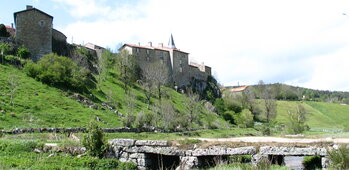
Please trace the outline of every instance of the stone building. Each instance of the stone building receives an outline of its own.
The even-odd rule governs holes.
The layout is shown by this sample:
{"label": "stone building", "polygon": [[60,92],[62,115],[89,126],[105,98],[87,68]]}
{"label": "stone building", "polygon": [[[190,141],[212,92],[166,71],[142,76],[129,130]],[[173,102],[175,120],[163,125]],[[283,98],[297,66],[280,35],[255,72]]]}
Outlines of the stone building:
{"label": "stone building", "polygon": [[53,16],[50,15],[40,10],[33,7],[34,6],[27,5],[25,10],[14,13],[14,21],[16,26],[15,33],[16,40],[19,44],[23,45],[29,49],[32,57],[32,60],[37,61],[45,54],[53,52],[57,53],[60,55],[67,55],[67,45],[66,41],[67,37],[61,32],[53,28]]}
{"label": "stone building", "polygon": [[28,5],[26,10],[21,11],[14,13],[14,19],[16,27],[16,41],[25,46],[30,50],[32,57],[34,61],[38,60],[44,54],[52,52],[52,27],[53,17],[42,11],[32,7]]}
{"label": "stone building", "polygon": [[149,69],[154,69],[154,67],[158,67],[158,72],[165,72],[168,76],[168,85],[176,86],[180,88],[186,86],[193,85],[193,81],[200,82],[204,83],[200,83],[205,89],[207,77],[211,75],[211,68],[202,64],[189,63],[189,53],[180,50],[176,48],[172,35],[171,35],[168,46],[164,46],[161,42],[158,46],[154,46],[150,41],[147,46],[136,45],[130,44],[124,44],[119,50],[127,50],[131,55],[135,56],[141,69],[143,70],[143,72]]}

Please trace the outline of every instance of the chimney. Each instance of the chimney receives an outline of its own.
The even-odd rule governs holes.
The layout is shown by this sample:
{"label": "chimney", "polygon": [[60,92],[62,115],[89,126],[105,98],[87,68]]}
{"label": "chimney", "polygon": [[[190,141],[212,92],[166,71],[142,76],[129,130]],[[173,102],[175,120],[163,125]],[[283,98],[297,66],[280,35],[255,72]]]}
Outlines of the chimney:
{"label": "chimney", "polygon": [[152,47],[152,42],[148,42],[148,46]]}
{"label": "chimney", "polygon": [[138,46],[140,46],[140,42],[138,42]]}
{"label": "chimney", "polygon": [[14,28],[14,24],[12,22],[11,24],[11,28]]}
{"label": "chimney", "polygon": [[26,10],[32,9],[34,7],[31,5],[26,5]]}
{"label": "chimney", "polygon": [[163,43],[159,43],[159,47],[162,48],[163,48]]}

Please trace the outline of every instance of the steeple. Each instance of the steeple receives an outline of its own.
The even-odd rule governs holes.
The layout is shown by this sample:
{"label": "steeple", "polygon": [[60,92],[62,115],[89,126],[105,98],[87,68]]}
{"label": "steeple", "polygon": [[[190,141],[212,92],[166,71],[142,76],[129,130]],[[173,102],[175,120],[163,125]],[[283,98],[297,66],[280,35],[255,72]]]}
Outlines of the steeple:
{"label": "steeple", "polygon": [[169,40],[168,45],[170,48],[176,49],[176,47],[173,39],[172,32]]}

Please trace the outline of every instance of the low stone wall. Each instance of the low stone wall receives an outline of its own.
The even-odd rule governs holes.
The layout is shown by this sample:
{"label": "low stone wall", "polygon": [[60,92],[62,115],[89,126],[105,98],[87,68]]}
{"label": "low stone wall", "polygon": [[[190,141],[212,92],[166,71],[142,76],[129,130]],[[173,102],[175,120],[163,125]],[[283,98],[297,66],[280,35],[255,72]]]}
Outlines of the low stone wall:
{"label": "low stone wall", "polygon": [[[145,140],[121,139],[114,139],[109,142],[110,146],[108,154],[108,158],[116,158],[123,162],[133,162],[137,165],[138,169],[150,169],[159,168],[154,166],[167,164],[169,167],[161,167],[165,168],[171,167],[185,169],[199,168],[204,165],[208,158],[221,157],[235,155],[252,155],[252,164],[256,164],[264,159],[270,159],[271,156],[281,156],[282,158],[289,156],[299,156],[318,155],[322,157],[322,167],[328,167],[327,151],[325,148],[309,147],[302,148],[294,147],[279,147],[265,146],[260,148],[253,146],[235,148],[218,146],[212,146],[208,148],[202,148],[184,150],[172,145],[168,141]],[[164,162],[169,159],[174,162]],[[159,162],[159,159],[163,159],[163,162]]]}
{"label": "low stone wall", "polygon": [[[71,133],[86,132],[86,128],[80,127],[77,128],[16,128],[12,130],[2,130],[0,131],[4,134],[14,134],[33,133]],[[121,133],[130,132],[134,133],[147,132],[158,132],[165,133],[182,132],[200,130],[198,129],[181,129],[169,130],[150,128],[134,128],[122,127],[119,127],[115,128],[102,128],[102,131],[106,133]]]}

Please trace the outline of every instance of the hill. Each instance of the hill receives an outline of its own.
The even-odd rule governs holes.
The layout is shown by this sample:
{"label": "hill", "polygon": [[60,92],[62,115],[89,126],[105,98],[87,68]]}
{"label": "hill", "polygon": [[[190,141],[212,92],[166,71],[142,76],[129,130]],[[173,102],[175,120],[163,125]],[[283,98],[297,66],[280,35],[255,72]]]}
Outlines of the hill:
{"label": "hill", "polygon": [[[93,88],[89,88],[87,93],[78,94],[69,90],[60,89],[43,83],[28,76],[22,70],[10,65],[0,64],[0,128],[8,129],[17,128],[40,127],[85,127],[90,120],[99,120],[98,124],[102,127],[116,127],[125,126],[125,123],[130,122],[129,126],[142,126],[134,123],[140,121],[138,115],[147,116],[157,114],[156,109],[159,109],[159,100],[154,96],[151,97],[152,107],[148,108],[144,88],[134,83],[130,88],[126,94],[122,84],[115,71],[110,71],[100,86],[100,90]],[[162,101],[162,105],[169,106],[176,115],[171,115],[176,117],[168,119],[180,120],[176,118],[186,119],[188,109],[185,103],[188,103],[189,98],[185,94],[181,94],[169,88],[163,87],[163,90],[166,95]],[[197,123],[193,123],[193,127],[206,127],[229,126],[226,122],[216,114],[211,112],[200,104],[200,113],[198,113]],[[89,100],[97,108],[91,108],[68,96],[81,95],[84,100]],[[119,111],[119,115],[101,105],[107,102],[109,106]],[[158,122],[153,116],[154,120],[148,120],[159,124],[164,122]],[[13,100],[10,99],[13,89]]]}

